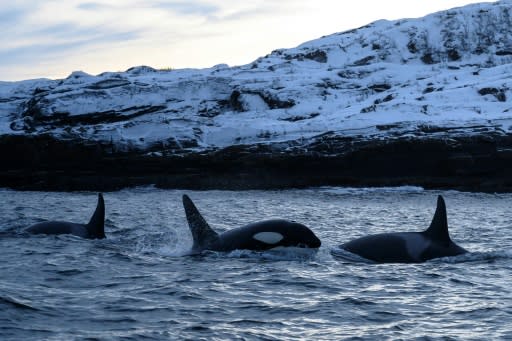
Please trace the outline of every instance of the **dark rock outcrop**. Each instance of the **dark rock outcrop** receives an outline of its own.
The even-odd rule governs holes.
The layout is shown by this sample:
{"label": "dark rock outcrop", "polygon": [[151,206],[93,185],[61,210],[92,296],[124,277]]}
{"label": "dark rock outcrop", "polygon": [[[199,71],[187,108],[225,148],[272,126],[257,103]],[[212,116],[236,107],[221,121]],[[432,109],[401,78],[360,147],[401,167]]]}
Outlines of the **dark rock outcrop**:
{"label": "dark rock outcrop", "polygon": [[0,169],[0,186],[17,189],[46,190],[111,190],[133,186],[154,184],[163,188],[214,189],[252,189],[299,188],[313,186],[389,186],[414,185],[426,188],[446,188],[464,190],[497,192],[512,191],[512,136],[499,136],[488,134],[468,137],[446,138],[398,139],[366,141],[326,134],[305,147],[298,144],[285,146],[271,145],[243,145],[205,152],[182,155],[150,155],[135,151],[113,153],[111,145],[98,143],[76,143],[53,139],[49,136],[24,137],[16,136],[1,136],[0,141],[0,152],[4,156]]}

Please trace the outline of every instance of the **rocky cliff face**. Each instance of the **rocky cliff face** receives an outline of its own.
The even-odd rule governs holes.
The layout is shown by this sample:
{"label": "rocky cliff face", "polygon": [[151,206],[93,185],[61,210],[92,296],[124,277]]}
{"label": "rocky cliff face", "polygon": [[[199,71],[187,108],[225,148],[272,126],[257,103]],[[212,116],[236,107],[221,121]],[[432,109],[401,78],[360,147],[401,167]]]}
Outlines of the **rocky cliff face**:
{"label": "rocky cliff face", "polygon": [[2,186],[37,188],[114,188],[130,185],[156,183],[162,186],[208,188],[214,187],[245,188],[333,185],[415,184],[430,187],[455,187],[469,189],[510,190],[512,185],[510,152],[512,80],[512,2],[507,1],[466,6],[416,19],[374,22],[364,27],[320,38],[292,49],[278,50],[247,65],[236,67],[221,65],[208,69],[159,71],[145,66],[132,68],[124,72],[108,72],[95,76],[76,71],[64,80],[37,80],[0,84],[0,148],[5,161],[0,168]]}

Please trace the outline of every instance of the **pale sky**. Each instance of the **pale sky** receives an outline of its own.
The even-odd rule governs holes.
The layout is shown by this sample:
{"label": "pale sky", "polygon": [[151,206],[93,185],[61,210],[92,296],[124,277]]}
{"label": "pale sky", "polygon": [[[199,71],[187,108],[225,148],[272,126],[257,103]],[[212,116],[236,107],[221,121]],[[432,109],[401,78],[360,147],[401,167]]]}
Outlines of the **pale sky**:
{"label": "pale sky", "polygon": [[0,2],[0,81],[7,81],[40,78],[64,78],[74,71],[83,71],[94,75],[106,71],[123,71],[133,66],[146,65],[156,68],[203,68],[225,63],[231,66],[246,64],[279,48],[289,48],[322,36],[362,26],[379,19],[414,18],[442,10],[484,1],[456,0],[359,0],[353,1],[329,0],[110,0],[13,0]]}

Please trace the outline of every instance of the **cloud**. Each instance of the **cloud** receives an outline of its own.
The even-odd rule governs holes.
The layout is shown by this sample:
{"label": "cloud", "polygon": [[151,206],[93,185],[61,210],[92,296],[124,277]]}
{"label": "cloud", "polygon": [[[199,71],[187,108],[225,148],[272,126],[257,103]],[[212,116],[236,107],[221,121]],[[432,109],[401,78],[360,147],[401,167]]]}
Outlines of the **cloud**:
{"label": "cloud", "polygon": [[120,41],[136,40],[140,37],[138,32],[124,32],[106,33],[98,34],[98,32],[92,32],[80,39],[66,39],[60,42],[46,43],[36,43],[6,50],[0,50],[0,65],[18,64],[27,62],[31,63],[43,60],[51,60],[55,58],[61,58],[67,56],[72,56],[76,51],[86,49],[91,46],[102,46],[114,44]]}
{"label": "cloud", "polygon": [[171,11],[177,14],[184,15],[196,15],[200,16],[207,17],[214,15],[220,11],[220,7],[216,5],[208,4],[201,1],[159,1],[153,2],[148,1],[147,4],[152,7]]}
{"label": "cloud", "polygon": [[[0,35],[0,43],[3,43],[6,39],[10,39],[10,35],[14,35],[14,38],[19,32],[23,31],[23,23],[26,23],[31,14],[38,10],[40,4],[32,3],[29,1],[17,1],[15,2],[10,2],[9,5],[4,7],[0,3],[0,30],[2,31],[2,35]],[[1,47],[4,44],[0,44]]]}
{"label": "cloud", "polygon": [[92,27],[79,25],[72,22],[64,22],[34,30],[31,36],[35,40],[46,40],[43,38],[48,37],[49,40],[57,42],[80,42],[87,43],[110,42],[133,40],[139,38],[141,35],[143,30],[138,31],[133,29],[127,30],[114,31],[107,27],[99,26]]}
{"label": "cloud", "polygon": [[[49,77],[61,77],[73,71],[69,67],[92,70],[94,74],[109,69],[128,67],[127,63],[136,63],[177,67],[205,67],[224,62],[232,64],[246,63],[282,45],[274,43],[270,46],[263,48],[257,45],[266,40],[270,41],[283,30],[278,18],[282,13],[297,14],[297,6],[292,8],[293,0],[274,2],[259,0],[243,2],[236,0],[107,0],[69,0],[65,2],[54,0],[39,1],[35,0],[22,0],[16,3],[21,4],[16,10],[0,12],[0,18],[4,17],[18,28],[0,36],[0,77],[12,77],[6,75],[15,74],[16,69],[25,69],[29,66],[56,64],[62,68],[58,75],[42,67],[40,73]],[[275,34],[267,34],[272,28],[276,30]],[[70,59],[76,66],[70,67]]]}
{"label": "cloud", "polygon": [[[17,0],[0,7],[0,80],[20,79],[28,74],[27,69],[36,70],[32,75],[52,77],[63,77],[78,68],[98,73],[110,69],[123,69],[140,63],[154,66],[189,67],[205,67],[220,63],[235,65],[247,63],[277,48],[293,47],[305,41],[366,24],[375,19],[421,15],[427,14],[412,10],[420,7],[417,2],[392,0],[381,6],[368,0],[361,0],[348,7],[343,2],[326,0],[282,0],[278,1],[258,0],[243,1],[235,0]],[[424,3],[432,7],[428,10],[477,0],[433,0]]]}
{"label": "cloud", "polygon": [[[111,16],[115,9],[110,7],[113,3],[104,2],[100,3],[90,2],[86,3],[69,0],[64,3],[50,0],[43,2],[38,6],[31,1],[17,2],[19,6],[7,9],[0,8],[0,23],[3,33],[0,37],[0,75],[13,74],[16,69],[25,69],[30,66],[47,63],[58,63],[62,59],[72,58],[86,51],[103,49],[105,54],[105,46],[110,47],[141,39],[146,29],[129,23],[124,23]],[[110,8],[111,12],[100,15],[101,11]],[[85,10],[92,11],[92,13],[84,14]]]}
{"label": "cloud", "polygon": [[25,15],[27,11],[25,9],[21,8],[10,8],[8,9],[0,9],[0,25],[3,26],[8,26],[16,23],[21,21]]}
{"label": "cloud", "polygon": [[108,8],[108,6],[104,4],[96,2],[88,2],[84,3],[81,3],[76,6],[78,9],[91,11],[95,11],[100,10],[106,8]]}

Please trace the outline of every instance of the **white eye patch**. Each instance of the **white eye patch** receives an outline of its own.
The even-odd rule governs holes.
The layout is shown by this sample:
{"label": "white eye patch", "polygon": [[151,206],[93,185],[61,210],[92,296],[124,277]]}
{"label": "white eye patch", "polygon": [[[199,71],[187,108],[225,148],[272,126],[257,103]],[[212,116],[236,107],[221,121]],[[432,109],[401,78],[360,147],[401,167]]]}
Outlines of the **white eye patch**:
{"label": "white eye patch", "polygon": [[281,241],[284,237],[284,236],[279,233],[275,232],[262,232],[255,234],[252,238],[267,244],[276,244]]}

